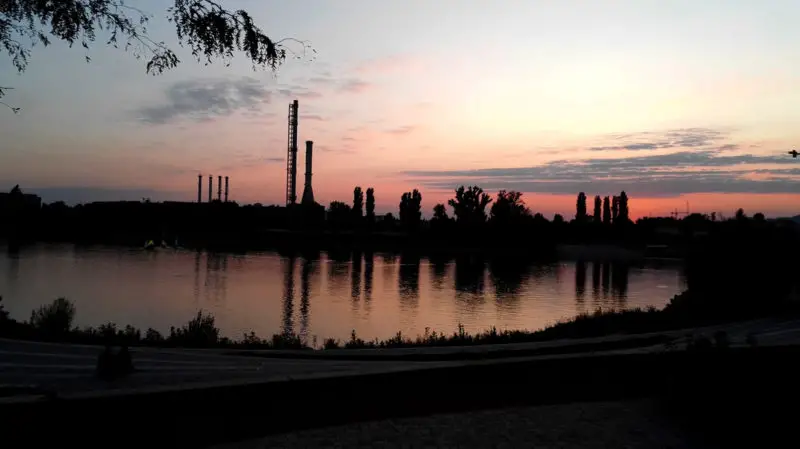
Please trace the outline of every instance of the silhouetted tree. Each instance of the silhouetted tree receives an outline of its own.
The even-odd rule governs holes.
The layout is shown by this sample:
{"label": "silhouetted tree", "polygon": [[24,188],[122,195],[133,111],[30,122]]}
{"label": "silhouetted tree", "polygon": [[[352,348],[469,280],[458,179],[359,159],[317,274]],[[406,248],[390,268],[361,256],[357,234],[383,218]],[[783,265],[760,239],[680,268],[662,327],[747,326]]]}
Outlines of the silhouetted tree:
{"label": "silhouetted tree", "polygon": [[448,203],[454,210],[454,214],[458,222],[462,224],[483,224],[486,220],[486,208],[492,200],[479,186],[470,186],[466,189],[463,185],[456,189],[456,194],[455,198],[449,200]]}
{"label": "silhouetted tree", "polygon": [[560,214],[555,214],[553,221],[554,224],[559,224],[559,225],[564,223],[564,219],[562,215]]}
{"label": "silhouetted tree", "polygon": [[747,217],[744,212],[742,208],[740,208],[736,211],[735,215],[735,219],[739,221],[742,221],[747,219]]}
{"label": "silhouetted tree", "polygon": [[399,209],[399,215],[401,224],[408,229],[415,229],[421,220],[421,205],[422,197],[420,192],[416,188],[411,192],[402,193]]}
{"label": "silhouetted tree", "polygon": [[587,211],[586,196],[584,192],[580,192],[577,197],[576,214],[575,218],[577,222],[582,222],[586,221]]}
{"label": "silhouetted tree", "polygon": [[374,188],[370,187],[366,191],[366,217],[369,224],[373,223],[375,219],[375,203]]}
{"label": "silhouetted tree", "polygon": [[628,197],[625,191],[622,191],[619,196],[619,205],[618,218],[622,223],[626,223],[630,221],[628,199]]}
{"label": "silhouetted tree", "polygon": [[[87,50],[94,43],[99,29],[111,35],[106,44],[131,50],[135,58],[147,57],[146,72],[154,75],[175,67],[180,61],[175,53],[162,42],[155,41],[148,34],[147,25],[152,16],[119,0],[64,0],[54,1],[2,0],[0,4],[0,48],[4,49],[17,71],[22,73],[26,69],[33,46],[37,44],[48,45],[54,40],[60,40],[72,45],[78,43]],[[228,63],[235,51],[243,52],[255,67],[267,67],[274,70],[285,60],[287,52],[296,57],[303,57],[309,48],[305,42],[290,38],[275,41],[269,37],[256,25],[248,12],[243,10],[228,11],[213,0],[174,0],[167,10],[167,19],[176,27],[178,44],[189,47],[196,60],[208,64],[219,58]],[[290,42],[298,45],[298,53],[287,47]],[[0,98],[4,93],[4,88],[0,88]],[[5,105],[17,112],[18,108]]]}
{"label": "silhouetted tree", "polygon": [[596,223],[601,223],[602,219],[602,210],[601,212],[602,204],[602,200],[600,196],[596,195],[594,198],[594,200],[593,221]]}
{"label": "silhouetted tree", "polygon": [[363,216],[363,212],[364,194],[360,186],[356,186],[354,190],[353,209],[352,207],[354,217],[359,221]]}
{"label": "silhouetted tree", "polygon": [[512,223],[517,223],[525,217],[530,216],[530,211],[526,206],[522,198],[522,192],[500,190],[491,208],[491,222],[503,225],[508,225]]}
{"label": "silhouetted tree", "polygon": [[617,196],[613,196],[612,199],[611,203],[612,223],[616,224],[617,222],[618,224],[619,208],[619,197]]}
{"label": "silhouetted tree", "polygon": [[765,216],[764,214],[759,212],[759,213],[754,214],[753,219],[758,222],[764,222],[765,220]]}
{"label": "silhouetted tree", "polygon": [[345,227],[349,224],[352,213],[350,206],[340,201],[331,202],[327,211],[327,220],[333,227],[340,228]]}
{"label": "silhouetted tree", "polygon": [[603,200],[603,223],[606,224],[610,224],[612,218],[610,201],[608,196],[606,196]]}
{"label": "silhouetted tree", "polygon": [[433,209],[434,214],[433,215],[433,219],[436,220],[440,220],[444,221],[449,220],[449,218],[447,214],[446,207],[445,205],[440,203],[441,204],[436,204]]}

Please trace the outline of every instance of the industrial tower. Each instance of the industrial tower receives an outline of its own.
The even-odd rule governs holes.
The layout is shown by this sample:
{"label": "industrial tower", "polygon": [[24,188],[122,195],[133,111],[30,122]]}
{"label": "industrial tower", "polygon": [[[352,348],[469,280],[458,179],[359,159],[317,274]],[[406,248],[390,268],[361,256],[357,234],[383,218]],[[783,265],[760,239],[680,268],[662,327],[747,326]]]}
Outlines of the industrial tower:
{"label": "industrial tower", "polygon": [[297,152],[298,108],[298,100],[294,100],[289,107],[289,114],[288,119],[289,123],[288,132],[287,172],[286,193],[286,202],[287,206],[295,204],[297,199],[296,191],[297,159]]}
{"label": "industrial tower", "polygon": [[312,186],[312,159],[313,141],[306,141],[306,158],[305,156],[306,165],[305,182],[302,200],[302,205],[311,205],[315,204]]}

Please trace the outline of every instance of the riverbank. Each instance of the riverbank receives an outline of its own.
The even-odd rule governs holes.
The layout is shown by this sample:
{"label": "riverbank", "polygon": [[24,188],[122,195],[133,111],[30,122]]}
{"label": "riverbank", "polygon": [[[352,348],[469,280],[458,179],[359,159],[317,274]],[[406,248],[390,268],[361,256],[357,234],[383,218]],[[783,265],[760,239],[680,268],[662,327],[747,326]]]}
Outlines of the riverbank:
{"label": "riverbank", "polygon": [[181,327],[172,327],[165,336],[153,328],[143,331],[130,325],[122,327],[114,323],[107,323],[98,327],[77,328],[72,325],[77,310],[70,301],[60,298],[33,311],[28,321],[18,321],[10,318],[0,302],[0,337],[23,340],[60,342],[81,344],[168,347],[279,350],[319,350],[433,347],[492,345],[539,342],[562,339],[575,339],[619,335],[634,335],[711,325],[770,316],[794,317],[800,315],[800,308],[795,301],[768,309],[740,311],[729,311],[710,309],[703,305],[703,300],[686,292],[676,296],[661,310],[655,308],[612,311],[598,311],[558,322],[538,330],[500,330],[493,328],[475,334],[467,332],[462,325],[451,334],[426,329],[425,334],[412,337],[398,332],[392,337],[384,339],[363,340],[354,329],[349,340],[343,341],[331,338],[308,341],[293,333],[276,334],[269,338],[263,338],[253,333],[247,334],[238,339],[222,336],[213,315],[199,311],[195,317]]}

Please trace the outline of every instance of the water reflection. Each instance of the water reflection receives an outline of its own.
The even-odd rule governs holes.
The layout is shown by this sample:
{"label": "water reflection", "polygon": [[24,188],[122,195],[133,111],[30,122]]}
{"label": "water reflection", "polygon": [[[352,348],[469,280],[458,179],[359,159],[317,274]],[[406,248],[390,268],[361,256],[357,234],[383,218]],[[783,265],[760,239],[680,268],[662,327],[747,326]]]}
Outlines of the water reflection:
{"label": "water reflection", "polygon": [[389,337],[399,330],[413,336],[430,329],[452,331],[460,322],[473,332],[493,326],[500,328],[537,328],[580,312],[603,308],[662,306],[682,288],[679,266],[643,267],[625,264],[584,261],[553,264],[524,264],[517,260],[473,257],[421,257],[408,251],[400,255],[350,252],[278,255],[270,252],[244,256],[182,251],[139,252],[134,250],[76,248],[68,244],[23,248],[18,256],[0,252],[0,292],[7,295],[7,307],[16,319],[27,319],[31,310],[52,298],[66,295],[76,301],[78,327],[113,321],[167,331],[170,325],[179,325],[200,308],[216,313],[223,335],[235,338],[251,330],[264,337],[281,332],[293,332],[306,339],[311,335],[348,339],[352,328],[365,338]]}
{"label": "water reflection", "polygon": [[282,312],[282,333],[287,335],[294,333],[294,321],[293,317],[294,311],[294,284],[295,256],[292,256],[282,259],[282,269],[284,276],[283,311]]}
{"label": "water reflection", "polygon": [[401,301],[401,305],[407,308],[416,306],[419,296],[419,284],[420,266],[421,260],[419,254],[403,253],[400,257],[399,273],[398,280],[398,290]]}

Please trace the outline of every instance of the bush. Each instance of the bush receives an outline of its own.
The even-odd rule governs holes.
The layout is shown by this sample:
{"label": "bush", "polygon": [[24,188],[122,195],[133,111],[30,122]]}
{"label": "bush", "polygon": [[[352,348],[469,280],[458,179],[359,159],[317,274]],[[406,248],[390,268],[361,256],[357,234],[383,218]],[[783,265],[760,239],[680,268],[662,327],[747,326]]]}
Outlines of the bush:
{"label": "bush", "polygon": [[31,313],[30,324],[33,328],[44,336],[50,338],[54,338],[66,335],[70,332],[76,313],[76,309],[73,303],[62,297],[55,300],[49,305],[40,306]]}
{"label": "bush", "polygon": [[202,310],[197,312],[196,317],[180,328],[171,327],[170,332],[169,341],[180,346],[195,347],[210,347],[216,345],[219,340],[220,331],[215,325],[215,317],[209,313],[205,315]]}

